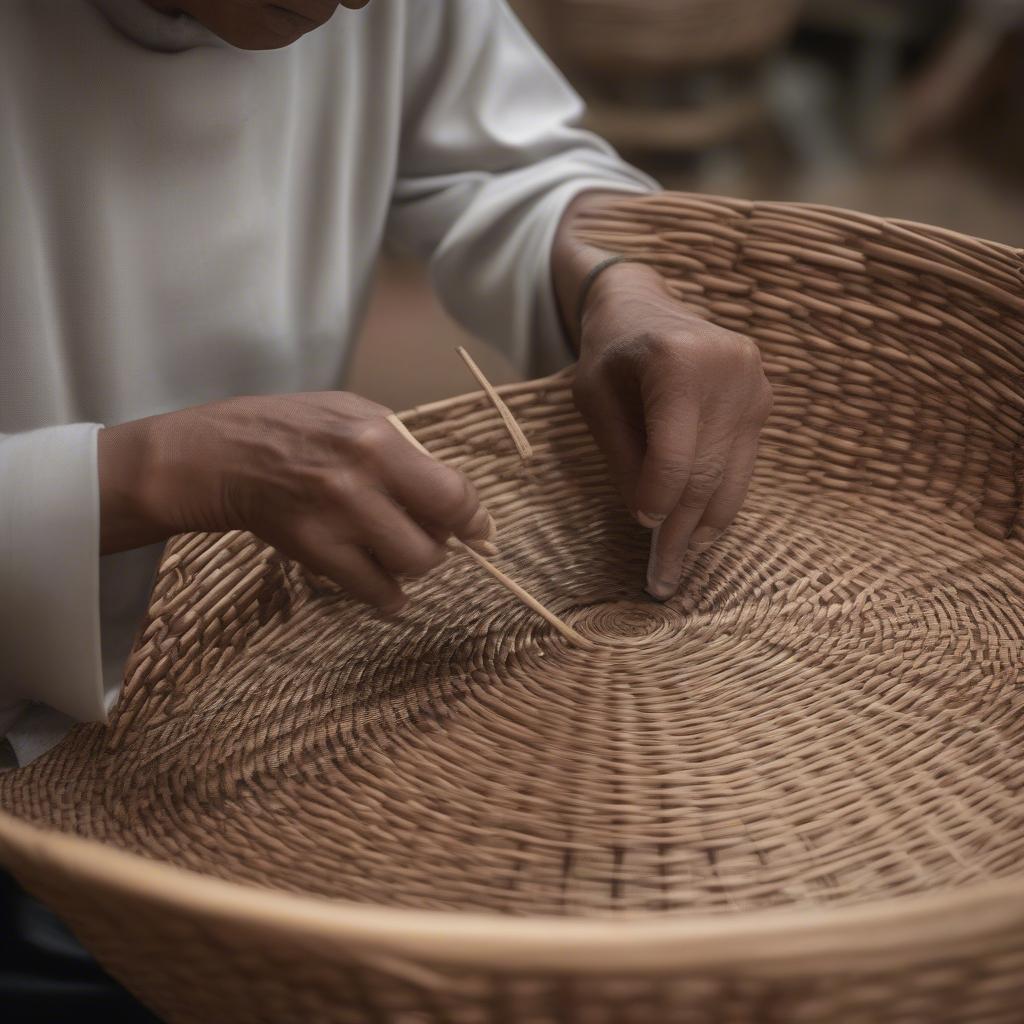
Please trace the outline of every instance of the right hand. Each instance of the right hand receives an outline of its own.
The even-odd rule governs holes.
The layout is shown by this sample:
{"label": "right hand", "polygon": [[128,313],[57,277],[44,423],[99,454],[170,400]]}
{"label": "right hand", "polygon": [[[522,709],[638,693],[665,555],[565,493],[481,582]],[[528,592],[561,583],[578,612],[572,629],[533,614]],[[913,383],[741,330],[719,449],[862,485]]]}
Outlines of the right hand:
{"label": "right hand", "polygon": [[290,395],[236,398],[106,428],[98,434],[102,550],[104,554],[157,541],[181,532],[246,529],[316,572],[331,578],[354,598],[392,615],[406,602],[399,579],[423,575],[445,560],[447,539],[453,535],[477,547],[494,539],[494,526],[466,476],[416,449],[387,419],[391,410],[350,393],[324,391]]}

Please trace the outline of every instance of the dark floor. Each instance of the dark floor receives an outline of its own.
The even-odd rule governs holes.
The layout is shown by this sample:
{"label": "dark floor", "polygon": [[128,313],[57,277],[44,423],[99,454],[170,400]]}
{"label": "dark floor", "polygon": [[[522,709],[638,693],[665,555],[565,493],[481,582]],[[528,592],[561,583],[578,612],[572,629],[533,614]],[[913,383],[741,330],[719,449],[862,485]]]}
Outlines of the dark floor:
{"label": "dark floor", "polygon": [[67,1021],[113,1024],[157,1024],[157,1019],[114,983],[81,948],[64,926],[45,908],[24,894],[9,876],[0,871],[0,1018],[6,1024],[62,1024]]}

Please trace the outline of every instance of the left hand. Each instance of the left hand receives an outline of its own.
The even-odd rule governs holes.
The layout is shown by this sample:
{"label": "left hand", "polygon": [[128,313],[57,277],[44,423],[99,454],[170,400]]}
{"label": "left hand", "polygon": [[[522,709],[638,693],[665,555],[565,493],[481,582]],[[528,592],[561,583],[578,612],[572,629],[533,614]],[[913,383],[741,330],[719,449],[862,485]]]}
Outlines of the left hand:
{"label": "left hand", "polygon": [[733,520],[746,497],[755,462],[759,432],[772,407],[772,396],[756,344],[743,335],[721,328],[682,309],[656,271],[640,264],[624,263],[606,269],[593,284],[583,309],[579,362],[573,396],[607,461],[628,508],[640,523],[654,530],[647,580],[648,593],[664,601],[676,592],[687,557],[710,545]]}

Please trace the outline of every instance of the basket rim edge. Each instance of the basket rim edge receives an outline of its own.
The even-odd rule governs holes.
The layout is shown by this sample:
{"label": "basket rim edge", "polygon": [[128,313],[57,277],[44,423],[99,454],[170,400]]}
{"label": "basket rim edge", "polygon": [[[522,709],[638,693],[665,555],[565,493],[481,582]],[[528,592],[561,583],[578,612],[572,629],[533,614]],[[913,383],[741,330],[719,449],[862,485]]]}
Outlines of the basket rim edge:
{"label": "basket rim edge", "polygon": [[888,968],[962,954],[1018,948],[1024,933],[1024,876],[976,883],[956,889],[873,900],[843,907],[788,907],[666,918],[626,919],[544,915],[516,916],[474,911],[444,911],[391,907],[286,892],[214,877],[113,847],[96,840],[33,825],[0,810],[0,853],[16,852],[12,860],[24,859],[100,889],[192,912],[223,923],[323,939],[361,956],[374,952],[441,966],[466,969],[657,973],[672,968],[705,969],[744,966],[773,976],[866,962]]}

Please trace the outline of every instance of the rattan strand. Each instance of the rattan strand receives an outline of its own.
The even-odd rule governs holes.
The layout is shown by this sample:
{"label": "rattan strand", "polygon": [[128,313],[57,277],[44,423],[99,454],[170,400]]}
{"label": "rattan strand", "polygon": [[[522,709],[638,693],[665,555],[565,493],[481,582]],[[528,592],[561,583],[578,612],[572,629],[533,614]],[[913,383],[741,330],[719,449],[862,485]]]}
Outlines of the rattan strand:
{"label": "rattan strand", "polygon": [[[669,195],[616,201],[583,225],[589,241],[651,261],[687,307],[757,340],[777,397],[746,508],[721,541],[692,560],[678,597],[660,606],[641,594],[647,534],[626,517],[571,400],[569,376],[499,389],[535,449],[525,464],[483,393],[413,409],[402,418],[423,445],[471,475],[499,527],[501,567],[593,643],[586,652],[572,646],[459,555],[413,588],[413,608],[399,624],[377,622],[329,586],[244,534],[178,537],[170,545],[111,726],[85,726],[31,767],[0,777],[0,805],[24,822],[59,829],[258,891],[324,896],[362,903],[367,916],[339,907],[336,927],[399,907],[429,913],[346,933],[332,942],[264,907],[241,923],[210,897],[182,902],[171,882],[138,880],[119,861],[102,880],[103,847],[65,857],[46,835],[0,818],[0,853],[68,917],[114,970],[171,1020],[678,1021],[1020,1022],[1024,991],[1024,291],[1014,250],[948,232],[818,207]],[[472,944],[430,912],[485,913]],[[602,947],[592,972],[571,957],[586,934]],[[591,924],[570,939],[536,915]],[[669,936],[657,950],[636,940],[663,925]],[[435,936],[410,952],[409,927]]]}
{"label": "rattan strand", "polygon": [[481,387],[494,407],[501,417],[515,445],[521,459],[525,461],[532,457],[532,448],[529,442],[518,423],[497,391],[484,374],[467,350],[462,346],[458,346],[456,351],[473,377]]}

